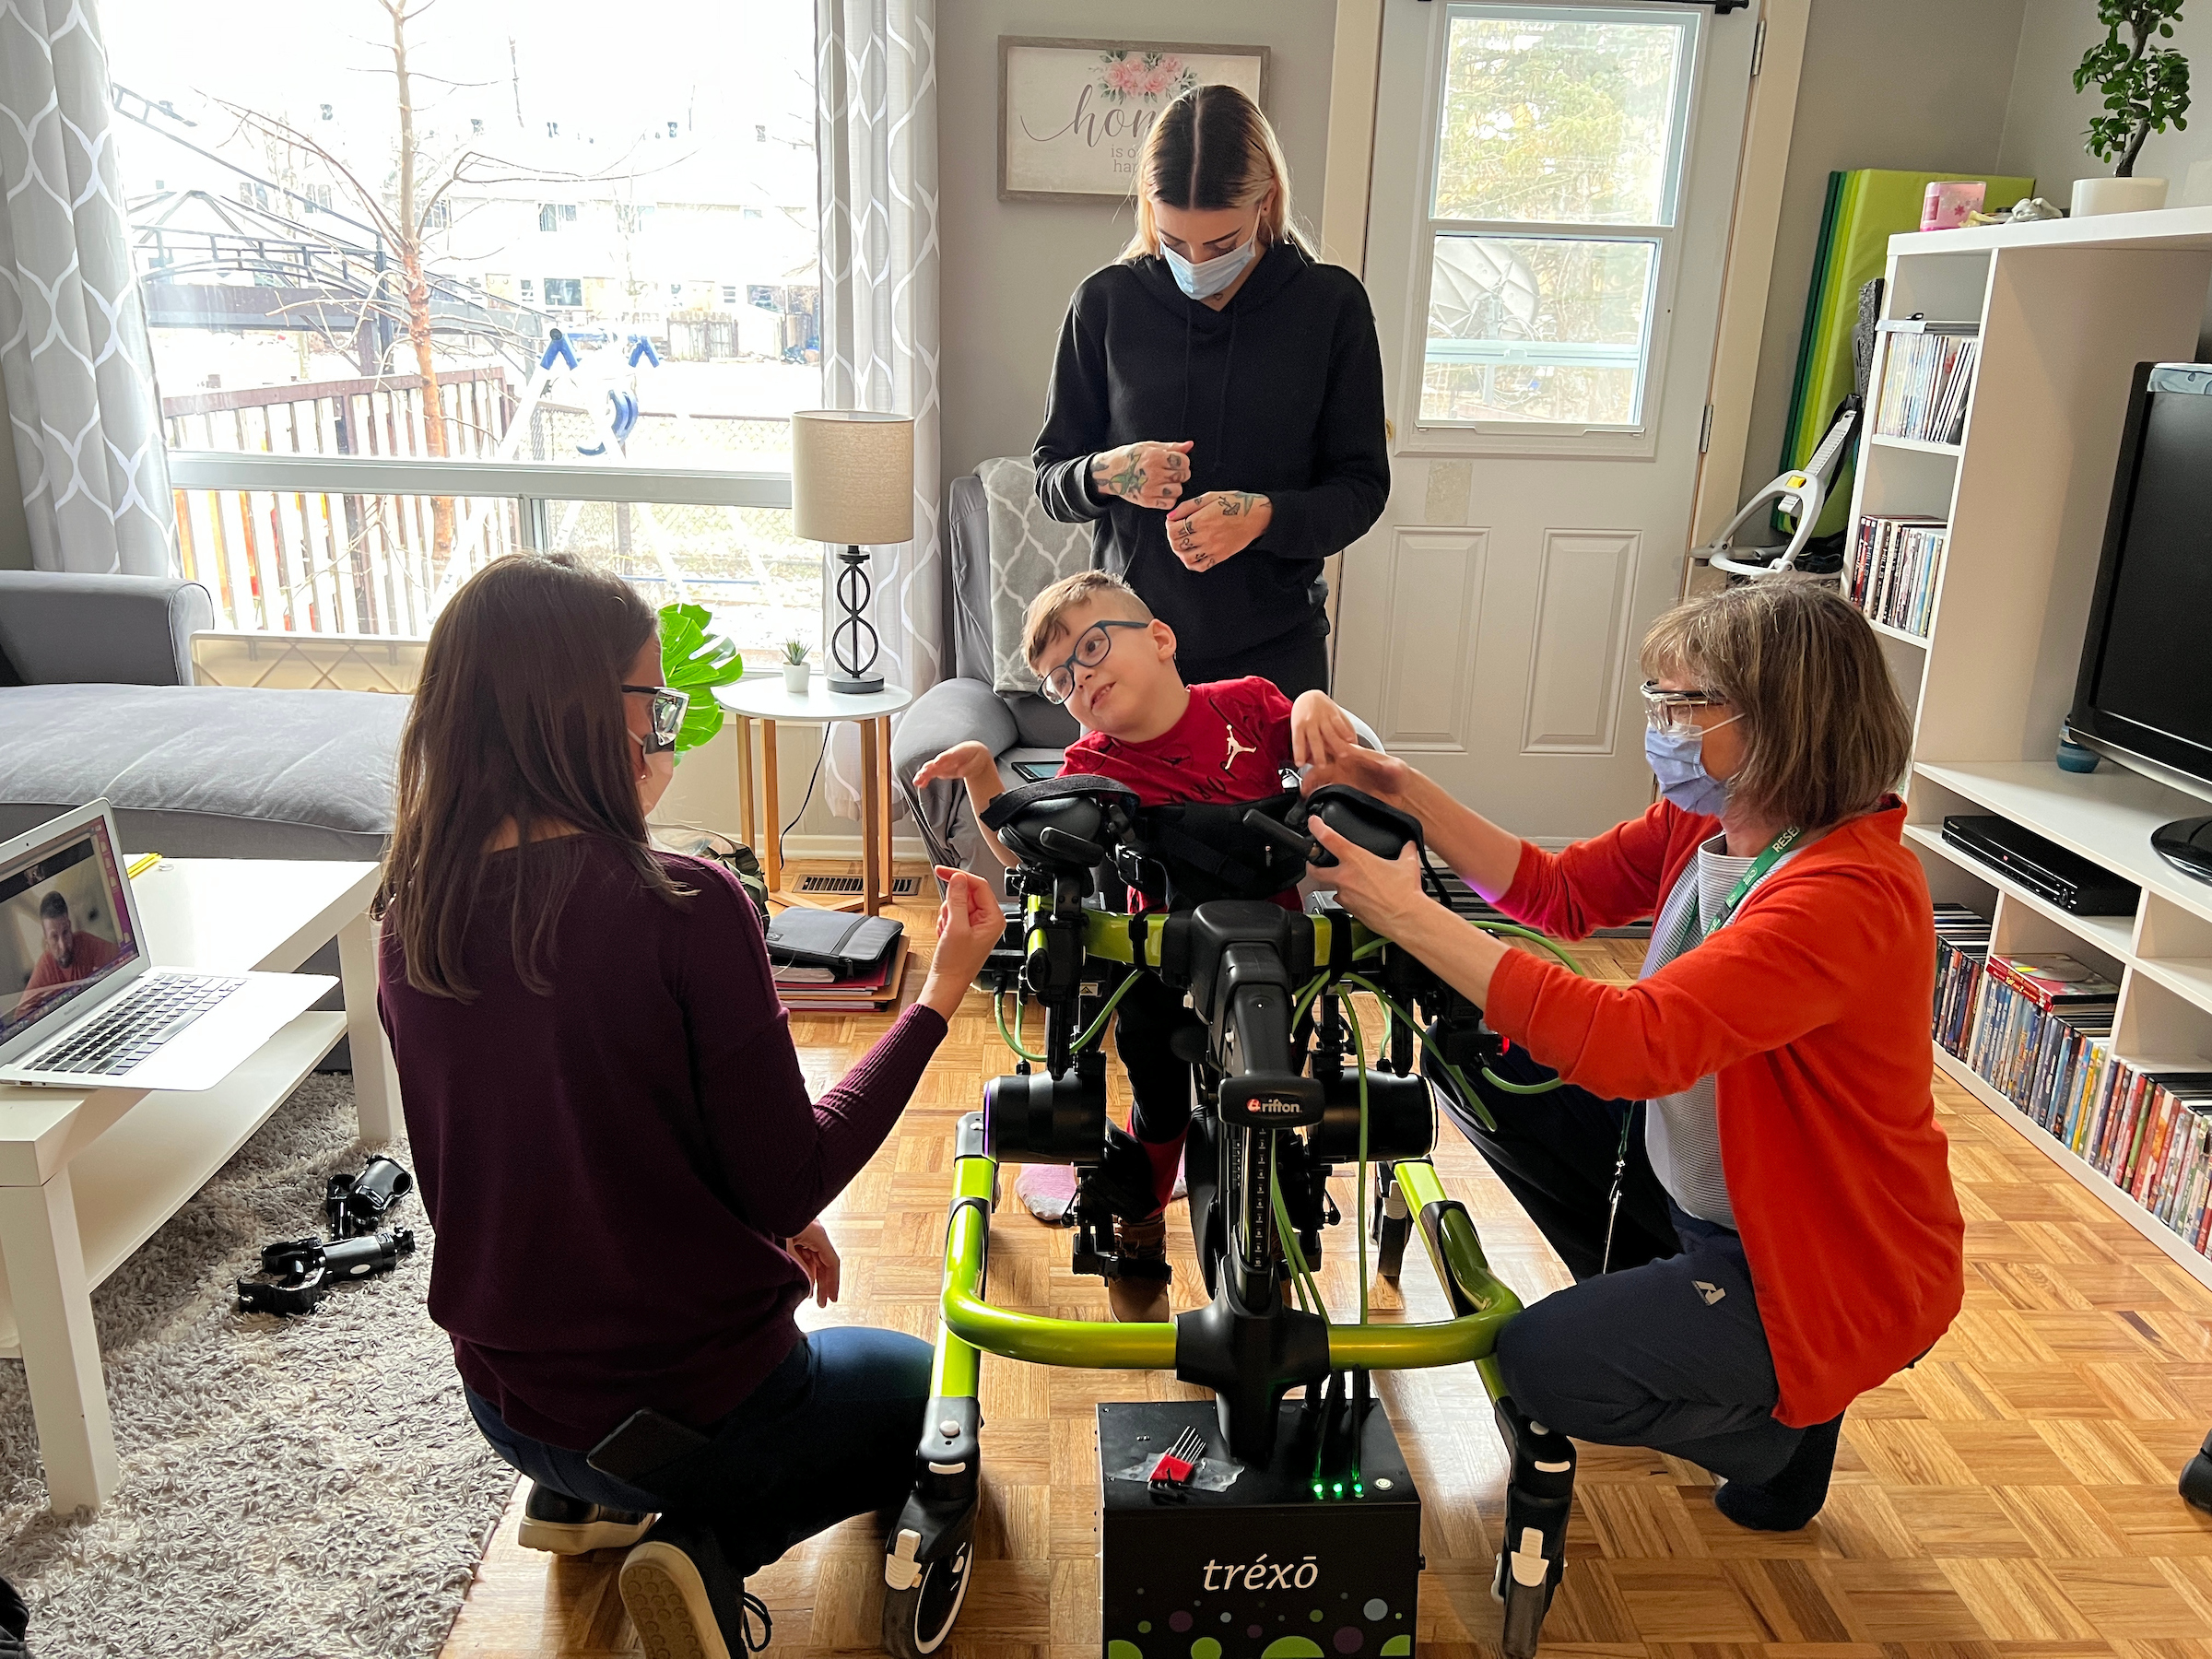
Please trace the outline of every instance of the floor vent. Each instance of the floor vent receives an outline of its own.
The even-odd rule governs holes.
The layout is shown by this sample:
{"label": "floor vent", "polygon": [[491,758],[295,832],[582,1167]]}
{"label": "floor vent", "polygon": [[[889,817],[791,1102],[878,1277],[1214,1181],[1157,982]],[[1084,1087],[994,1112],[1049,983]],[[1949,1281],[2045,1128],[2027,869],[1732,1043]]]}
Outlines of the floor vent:
{"label": "floor vent", "polygon": [[[799,894],[857,897],[863,893],[863,877],[856,875],[817,874],[801,876],[795,889]],[[912,875],[893,877],[890,888],[893,899],[906,899],[915,897],[919,889],[919,878]]]}

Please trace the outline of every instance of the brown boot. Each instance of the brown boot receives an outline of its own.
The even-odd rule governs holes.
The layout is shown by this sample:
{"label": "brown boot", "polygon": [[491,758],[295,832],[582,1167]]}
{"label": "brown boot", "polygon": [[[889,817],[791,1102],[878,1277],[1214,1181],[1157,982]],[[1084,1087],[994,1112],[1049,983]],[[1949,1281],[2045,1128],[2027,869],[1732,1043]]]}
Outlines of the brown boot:
{"label": "brown boot", "polygon": [[[1137,1266],[1137,1275],[1124,1274],[1107,1281],[1112,1317],[1119,1323],[1165,1323],[1171,1318],[1171,1286],[1165,1251],[1166,1223],[1163,1216],[1143,1221],[1115,1220],[1115,1248],[1123,1265]],[[1156,1265],[1157,1277],[1142,1277],[1144,1270]]]}

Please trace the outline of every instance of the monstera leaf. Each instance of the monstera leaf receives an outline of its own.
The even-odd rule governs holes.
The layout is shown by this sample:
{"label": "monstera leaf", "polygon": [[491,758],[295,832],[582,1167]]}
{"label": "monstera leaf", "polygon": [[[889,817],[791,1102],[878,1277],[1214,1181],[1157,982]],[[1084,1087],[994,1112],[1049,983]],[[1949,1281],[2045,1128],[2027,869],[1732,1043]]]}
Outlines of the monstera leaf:
{"label": "monstera leaf", "polygon": [[674,602],[659,610],[665,678],[670,687],[686,691],[690,701],[677,740],[676,751],[679,755],[712,739],[721,730],[726,714],[712,695],[713,688],[737,681],[745,672],[744,663],[734,641],[725,635],[710,631],[712,618],[705,606]]}

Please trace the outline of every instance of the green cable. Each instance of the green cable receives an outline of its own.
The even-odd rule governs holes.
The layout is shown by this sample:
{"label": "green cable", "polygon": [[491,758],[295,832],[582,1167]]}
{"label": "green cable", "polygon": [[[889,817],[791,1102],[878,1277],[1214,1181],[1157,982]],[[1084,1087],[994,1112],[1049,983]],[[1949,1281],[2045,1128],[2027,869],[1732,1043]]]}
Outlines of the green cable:
{"label": "green cable", "polygon": [[[1375,995],[1385,1006],[1394,1008],[1415,1032],[1433,1061],[1454,1084],[1463,1100],[1488,1129],[1495,1130],[1496,1123],[1461,1070],[1441,1053],[1429,1037],[1427,1030],[1397,1006],[1387,994],[1361,976],[1347,976],[1347,982]],[[1520,1092],[1548,1092],[1549,1088],[1560,1086],[1560,1080],[1555,1080],[1551,1085],[1542,1087],[1518,1086]]]}
{"label": "green cable", "polygon": [[1316,1313],[1326,1326],[1329,1323],[1325,1301],[1322,1299],[1318,1285],[1305,1261],[1281,1193],[1275,1165],[1270,1161],[1270,1198],[1277,1227],[1285,1247],[1286,1256],[1293,1270],[1293,1278],[1312,1300],[1310,1311]]}
{"label": "green cable", "polygon": [[1579,976],[1587,976],[1583,967],[1556,943],[1538,931],[1513,924],[1476,921],[1471,925],[1494,935],[1504,935],[1525,938],[1538,944],[1565,966]]}
{"label": "green cable", "polygon": [[1102,1032],[1109,1018],[1121,1000],[1136,982],[1140,970],[1133,970],[1124,979],[1108,999],[1090,1026],[1073,1041],[1072,1051],[1079,1051],[1090,1045]]}
{"label": "green cable", "polygon": [[998,1033],[1008,1048],[1019,1058],[1033,1063],[1044,1063],[1046,1056],[1030,1052],[1022,1046],[1018,1037],[1019,1006],[1018,1002],[1016,1030],[1009,1031],[1005,1018],[1003,1005],[1003,993],[994,994],[993,1002],[994,1017]]}

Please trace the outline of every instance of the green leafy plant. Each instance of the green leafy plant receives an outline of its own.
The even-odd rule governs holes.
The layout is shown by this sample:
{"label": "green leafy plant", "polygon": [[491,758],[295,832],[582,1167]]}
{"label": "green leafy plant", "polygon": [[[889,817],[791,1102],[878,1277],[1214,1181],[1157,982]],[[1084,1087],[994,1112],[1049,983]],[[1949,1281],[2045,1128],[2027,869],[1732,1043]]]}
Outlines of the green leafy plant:
{"label": "green leafy plant", "polygon": [[782,648],[782,660],[784,665],[795,666],[803,665],[807,661],[812,648],[806,641],[794,639],[785,642]]}
{"label": "green leafy plant", "polygon": [[2100,160],[2113,161],[2115,177],[2130,177],[2147,135],[2170,127],[2185,131],[2189,101],[2189,65],[2184,55],[2157,42],[2171,38],[2184,0],[2097,0],[2098,20],[2107,28],[2105,37],[2087,52],[2074,74],[2074,87],[2077,93],[2093,82],[2103,95],[2104,112],[2089,121],[2086,149]]}
{"label": "green leafy plant", "polygon": [[688,707],[675,747],[678,756],[709,741],[722,729],[726,713],[712,695],[713,688],[737,681],[745,671],[742,656],[729,636],[711,630],[712,616],[703,606],[673,602],[659,610],[664,674],[667,685],[688,693]]}

